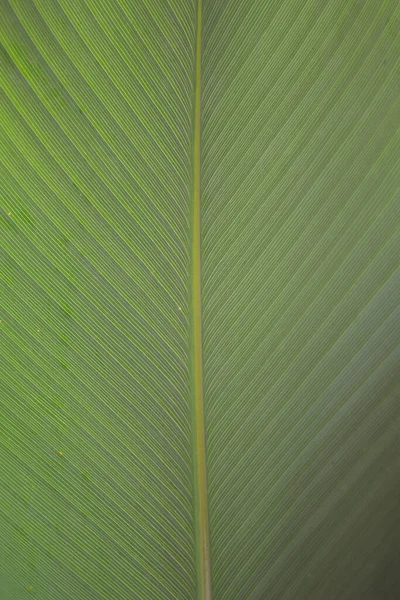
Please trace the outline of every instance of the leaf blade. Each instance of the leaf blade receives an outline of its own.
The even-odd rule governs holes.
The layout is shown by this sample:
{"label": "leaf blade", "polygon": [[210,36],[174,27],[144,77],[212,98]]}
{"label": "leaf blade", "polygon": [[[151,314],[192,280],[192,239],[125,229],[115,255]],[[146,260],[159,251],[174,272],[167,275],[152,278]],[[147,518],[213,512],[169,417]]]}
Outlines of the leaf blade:
{"label": "leaf blade", "polygon": [[[393,435],[397,421],[398,378],[393,364],[398,358],[398,252],[399,248],[398,173],[398,8],[396,3],[351,3],[283,2],[206,2],[207,24],[204,43],[203,258],[205,384],[211,543],[214,593],[217,598],[348,598],[345,583],[354,575],[353,594],[372,585],[367,558],[353,574],[349,563],[358,555],[366,556],[385,526],[385,510],[395,511],[395,497],[387,473],[398,473],[399,446]],[[387,458],[389,466],[381,485],[382,505],[371,495],[358,522],[354,516],[368,481],[374,481]],[[353,530],[358,533],[347,562],[332,558],[346,552]],[[384,563],[382,544],[375,574]],[[347,522],[348,532],[341,528],[341,519]],[[368,539],[359,525],[372,532]],[[335,549],[328,541],[336,538]]]}
{"label": "leaf blade", "polygon": [[[135,53],[115,28],[113,18],[124,19],[126,31],[134,30],[130,17],[115,4],[112,18],[106,20],[104,8],[76,3],[4,3],[1,38],[8,56],[7,69],[2,79],[2,185],[5,227],[1,242],[2,306],[1,354],[4,366],[2,415],[7,437],[2,443],[2,515],[17,544],[16,552],[25,554],[24,541],[27,535],[33,559],[24,593],[41,589],[42,597],[87,597],[188,598],[194,593],[191,423],[187,396],[189,387],[187,318],[188,240],[188,192],[190,181],[191,81],[182,86],[183,71],[190,73],[193,49],[184,34],[188,22],[177,23],[173,9],[159,6],[164,32],[154,20],[154,9],[139,2],[141,37],[135,37]],[[160,39],[172,45],[163,56],[181,54],[181,62],[158,78],[149,76],[149,64],[155,72]],[[59,588],[42,589],[42,577],[59,580]],[[144,58],[133,63],[140,49]]]}

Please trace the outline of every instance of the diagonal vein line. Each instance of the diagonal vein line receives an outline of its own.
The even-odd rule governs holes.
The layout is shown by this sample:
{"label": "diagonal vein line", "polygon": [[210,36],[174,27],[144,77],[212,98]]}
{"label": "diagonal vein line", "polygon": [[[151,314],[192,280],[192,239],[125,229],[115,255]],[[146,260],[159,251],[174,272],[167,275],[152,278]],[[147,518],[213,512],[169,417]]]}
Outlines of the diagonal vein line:
{"label": "diagonal vein line", "polygon": [[[104,99],[99,97],[98,93],[88,81],[81,69],[73,59],[74,54],[70,55],[62,44],[61,41],[55,34],[38,10],[38,13],[42,19],[45,26],[59,49],[79,75],[96,100],[112,121],[114,126],[123,133],[123,135],[154,177],[160,187],[166,190],[172,202],[181,215],[181,209],[175,201],[176,192],[175,195],[166,183],[154,169],[146,156],[137,146],[128,134],[124,126],[125,122],[113,115],[109,106],[105,104]],[[72,81],[67,88],[65,84],[65,76],[62,72],[56,74],[50,60],[43,55],[43,46],[33,39],[31,33],[27,31],[26,26],[22,21],[20,15],[16,15],[25,35],[29,38],[38,53],[42,58],[53,75],[61,84],[68,94],[72,96],[77,105],[80,106],[70,88]],[[148,181],[146,184],[146,175],[140,183],[117,151],[105,138],[91,118],[87,117],[101,139],[102,138],[113,153],[124,166],[136,183],[149,199],[152,195],[149,190]],[[187,225],[187,215],[182,215]],[[55,59],[60,57],[56,53],[53,58]],[[156,206],[156,210],[160,212],[160,206]],[[155,206],[153,198],[151,201]],[[162,216],[168,221],[165,215]],[[60,79],[64,75],[63,81]],[[174,225],[169,222],[170,226]],[[116,89],[115,85],[112,86]]]}

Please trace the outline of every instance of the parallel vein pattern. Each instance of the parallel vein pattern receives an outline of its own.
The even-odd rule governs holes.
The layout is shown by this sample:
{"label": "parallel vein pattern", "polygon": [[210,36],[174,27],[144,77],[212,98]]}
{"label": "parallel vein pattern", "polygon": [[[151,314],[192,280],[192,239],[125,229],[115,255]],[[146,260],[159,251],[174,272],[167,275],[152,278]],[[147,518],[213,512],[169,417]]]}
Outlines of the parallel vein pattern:
{"label": "parallel vein pattern", "polygon": [[394,600],[400,597],[398,568],[400,445],[399,431],[400,251],[400,4],[395,0],[21,0],[0,0],[0,600],[208,600],[232,600]]}
{"label": "parallel vein pattern", "polygon": [[191,165],[195,5],[177,0],[98,2],[92,1],[2,0],[0,24],[1,51],[0,254],[0,430],[0,598],[88,598],[193,598],[195,587],[193,534],[192,459],[188,356],[189,204]]}
{"label": "parallel vein pattern", "polygon": [[329,600],[398,598],[400,586],[390,555],[399,540],[398,484],[400,463],[399,426],[399,250],[400,119],[399,38],[400,8],[397,1],[273,1],[251,0],[244,2],[206,0],[204,24],[203,168],[202,175],[204,351],[212,573],[215,597],[222,600],[285,599]]}

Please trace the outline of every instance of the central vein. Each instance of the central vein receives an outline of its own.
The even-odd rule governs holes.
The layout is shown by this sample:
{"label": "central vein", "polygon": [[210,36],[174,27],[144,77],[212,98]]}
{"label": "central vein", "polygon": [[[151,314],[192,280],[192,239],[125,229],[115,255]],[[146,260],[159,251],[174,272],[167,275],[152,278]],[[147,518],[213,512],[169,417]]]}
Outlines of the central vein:
{"label": "central vein", "polygon": [[198,0],[197,16],[195,82],[194,126],[193,147],[193,195],[192,218],[192,246],[191,250],[192,266],[191,295],[192,335],[192,356],[193,364],[192,379],[193,393],[194,469],[195,475],[194,482],[196,543],[197,579],[198,600],[211,600],[212,596],[211,587],[211,569],[210,560],[207,492],[205,442],[203,378],[202,333],[201,287],[201,206],[200,202],[201,168],[201,74],[202,36],[202,0]]}

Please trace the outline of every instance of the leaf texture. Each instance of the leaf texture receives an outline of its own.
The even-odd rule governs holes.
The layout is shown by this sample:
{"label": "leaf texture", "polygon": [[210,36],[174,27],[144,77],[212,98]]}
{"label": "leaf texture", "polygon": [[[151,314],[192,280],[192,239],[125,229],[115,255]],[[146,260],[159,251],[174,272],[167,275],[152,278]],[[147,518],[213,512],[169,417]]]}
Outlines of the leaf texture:
{"label": "leaf texture", "polygon": [[[400,79],[399,62],[400,6],[396,0],[269,0],[0,0],[0,600],[18,600],[35,597],[45,600],[193,600],[395,600],[400,594],[396,553],[400,542],[398,486],[400,471],[399,289]],[[211,569],[211,590],[203,582],[202,563]],[[201,293],[191,284],[201,263]],[[204,498],[206,520],[198,518]],[[196,396],[199,372],[203,390]],[[205,457],[200,445],[205,428]]]}
{"label": "leaf texture", "polygon": [[387,597],[371,587],[399,530],[398,511],[391,526],[386,513],[398,509],[399,442],[399,380],[398,375],[399,311],[399,87],[398,2],[349,2],[262,2],[233,3],[207,0],[204,51],[203,207],[205,403],[207,429],[211,543],[215,596],[222,599],[299,598],[396,598],[394,589]]}
{"label": "leaf texture", "polygon": [[[9,584],[0,583],[1,598],[21,597],[31,587],[40,598],[182,598],[194,596],[191,424],[188,402],[188,193],[190,177],[191,117],[194,6],[188,4],[68,2],[2,2],[2,127],[1,178],[3,207],[1,246],[2,311],[1,336],[2,458],[0,531],[11,558],[3,560],[11,571]],[[26,577],[14,570],[28,565]]]}

